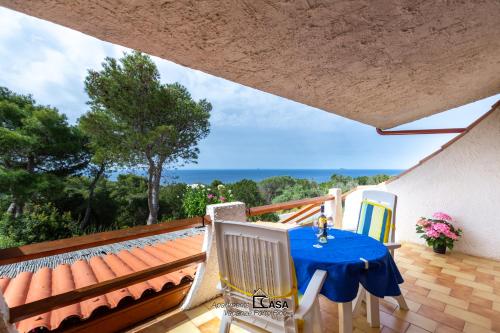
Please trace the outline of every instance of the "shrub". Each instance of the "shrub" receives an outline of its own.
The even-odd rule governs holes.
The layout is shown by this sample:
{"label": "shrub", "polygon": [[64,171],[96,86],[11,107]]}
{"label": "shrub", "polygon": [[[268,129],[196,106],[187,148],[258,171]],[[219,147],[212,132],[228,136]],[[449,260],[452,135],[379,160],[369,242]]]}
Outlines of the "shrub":
{"label": "shrub", "polygon": [[[245,203],[247,207],[252,207],[259,206],[267,204],[266,203],[260,191],[256,182],[252,180],[244,179],[235,183],[228,185],[232,191],[233,197],[235,201],[240,201]],[[273,213],[264,214],[263,215],[250,217],[249,220],[254,221],[261,220],[274,222],[279,221],[279,216]]]}
{"label": "shrub", "polygon": [[185,214],[189,217],[202,216],[206,214],[206,206],[212,204],[228,202],[233,200],[232,191],[222,184],[220,184],[215,188],[210,188],[202,184],[194,184],[190,185],[187,185],[183,201],[183,206]]}
{"label": "shrub", "polygon": [[7,214],[4,215],[0,222],[0,233],[5,237],[16,243],[23,244],[28,244],[70,237],[78,233],[78,225],[73,221],[69,212],[61,213],[50,203],[38,205],[36,204],[27,206],[25,212],[21,217],[15,218]]}

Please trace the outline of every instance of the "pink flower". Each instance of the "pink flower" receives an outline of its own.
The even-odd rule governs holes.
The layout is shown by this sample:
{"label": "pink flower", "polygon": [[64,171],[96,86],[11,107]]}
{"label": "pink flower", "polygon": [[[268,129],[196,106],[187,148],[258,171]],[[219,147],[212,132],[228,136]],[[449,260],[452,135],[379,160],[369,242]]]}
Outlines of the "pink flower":
{"label": "pink flower", "polygon": [[421,226],[425,228],[429,226],[431,223],[430,221],[424,218],[420,219],[417,223],[418,226]]}
{"label": "pink flower", "polygon": [[426,236],[430,237],[431,238],[439,238],[440,235],[439,232],[436,231],[432,229],[430,229],[426,231]]}
{"label": "pink flower", "polygon": [[453,231],[449,230],[443,234],[445,235],[445,236],[452,239],[453,240],[457,240],[458,238],[458,237]]}
{"label": "pink flower", "polygon": [[212,194],[208,194],[207,197],[208,199],[212,199],[216,196]]}
{"label": "pink flower", "polygon": [[448,225],[444,223],[434,223],[431,228],[440,233],[445,234],[451,231]]}
{"label": "pink flower", "polygon": [[441,221],[451,222],[453,221],[452,217],[446,214],[446,213],[441,212],[437,212],[433,214],[432,217],[437,220],[443,220]]}
{"label": "pink flower", "polygon": [[222,196],[220,198],[219,196],[219,200],[222,202],[225,202],[226,198]]}

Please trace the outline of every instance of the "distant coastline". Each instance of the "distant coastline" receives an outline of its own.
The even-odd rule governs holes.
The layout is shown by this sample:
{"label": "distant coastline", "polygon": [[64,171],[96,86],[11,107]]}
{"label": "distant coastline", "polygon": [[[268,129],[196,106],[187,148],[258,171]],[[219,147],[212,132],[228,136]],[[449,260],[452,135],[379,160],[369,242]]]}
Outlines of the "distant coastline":
{"label": "distant coastline", "polygon": [[[190,170],[184,169],[182,170],[164,170],[164,178],[163,183],[182,183],[193,184],[197,183],[208,184],[217,179],[225,183],[231,183],[236,182],[242,179],[250,179],[258,182],[269,177],[280,176],[288,176],[296,178],[312,180],[318,182],[324,182],[330,179],[331,174],[337,174],[354,177],[367,176],[371,176],[379,174],[385,174],[390,176],[394,176],[404,171],[403,169],[226,169],[194,169]],[[133,173],[140,175],[147,175],[144,171],[140,170],[135,172],[127,171],[114,172],[110,177],[115,180],[118,174]]]}

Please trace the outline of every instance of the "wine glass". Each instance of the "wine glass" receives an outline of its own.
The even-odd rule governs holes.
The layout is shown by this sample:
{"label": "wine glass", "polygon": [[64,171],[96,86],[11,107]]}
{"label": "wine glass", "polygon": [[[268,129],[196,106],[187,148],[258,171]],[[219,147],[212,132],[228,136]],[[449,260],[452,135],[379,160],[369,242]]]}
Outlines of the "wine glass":
{"label": "wine glass", "polygon": [[332,216],[328,217],[327,222],[328,234],[327,239],[335,239],[335,238],[332,233],[332,232],[334,228],[334,218],[335,217]]}

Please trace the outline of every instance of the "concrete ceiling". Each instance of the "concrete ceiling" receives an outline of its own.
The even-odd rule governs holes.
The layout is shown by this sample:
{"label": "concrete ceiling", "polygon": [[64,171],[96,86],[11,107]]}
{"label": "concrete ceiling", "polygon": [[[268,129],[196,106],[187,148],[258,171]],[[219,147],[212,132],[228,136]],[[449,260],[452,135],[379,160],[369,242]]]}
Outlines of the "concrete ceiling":
{"label": "concrete ceiling", "polygon": [[0,0],[0,5],[69,27],[103,40],[140,50],[174,62],[378,127],[388,128],[459,106],[500,92],[500,0],[407,0],[294,1],[250,0],[108,0],[104,1],[72,0]]}

